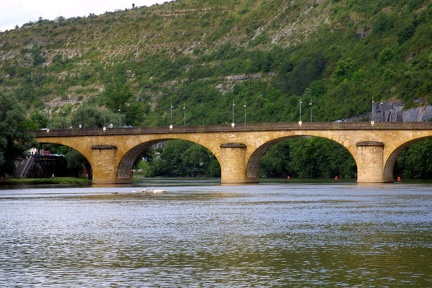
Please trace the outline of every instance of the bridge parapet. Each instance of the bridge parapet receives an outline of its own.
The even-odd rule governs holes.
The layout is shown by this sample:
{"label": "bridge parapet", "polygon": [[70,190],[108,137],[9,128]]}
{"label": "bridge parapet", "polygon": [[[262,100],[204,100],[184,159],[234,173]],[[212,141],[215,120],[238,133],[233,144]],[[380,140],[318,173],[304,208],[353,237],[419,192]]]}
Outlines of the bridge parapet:
{"label": "bridge parapet", "polygon": [[104,129],[100,128],[80,129],[37,130],[28,132],[38,137],[63,137],[86,136],[123,135],[158,134],[166,134],[201,133],[224,132],[242,132],[265,131],[278,131],[301,130],[432,130],[432,122],[377,122],[373,125],[369,122],[303,122],[301,126],[297,123],[290,122],[288,123],[270,123],[248,124],[239,124],[233,127],[229,125],[212,125],[190,126],[175,126],[171,129],[169,126],[151,127],[115,128],[110,128]]}

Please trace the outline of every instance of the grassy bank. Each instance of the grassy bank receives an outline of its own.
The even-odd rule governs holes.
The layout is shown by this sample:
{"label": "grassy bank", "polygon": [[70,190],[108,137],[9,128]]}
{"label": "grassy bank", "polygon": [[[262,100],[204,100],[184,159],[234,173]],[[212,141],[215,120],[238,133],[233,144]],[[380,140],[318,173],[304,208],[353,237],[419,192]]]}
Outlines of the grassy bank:
{"label": "grassy bank", "polygon": [[18,185],[22,184],[27,185],[48,184],[67,184],[84,185],[91,184],[91,180],[85,178],[63,177],[55,177],[53,178],[14,178],[7,182],[1,182],[0,185]]}

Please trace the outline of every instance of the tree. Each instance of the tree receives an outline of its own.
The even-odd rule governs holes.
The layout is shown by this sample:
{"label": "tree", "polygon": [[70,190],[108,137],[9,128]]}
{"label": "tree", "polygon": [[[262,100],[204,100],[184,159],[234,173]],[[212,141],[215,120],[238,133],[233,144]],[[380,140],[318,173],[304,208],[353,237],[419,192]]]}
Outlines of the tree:
{"label": "tree", "polygon": [[168,141],[166,146],[160,155],[161,162],[158,171],[158,175],[175,176],[186,176],[186,172],[183,166],[182,156],[183,152],[187,150],[192,144],[192,143],[186,141],[178,140],[174,140],[172,141]]}
{"label": "tree", "polygon": [[260,174],[263,176],[272,178],[292,176],[296,176],[296,172],[294,171],[293,167],[289,167],[291,162],[290,155],[290,146],[292,141],[283,141],[272,146],[269,150],[262,158],[260,162]]}
{"label": "tree", "polygon": [[213,154],[206,148],[198,144],[182,140],[172,140],[167,142],[166,147],[162,149],[159,159],[155,161],[156,171],[156,175],[173,177],[184,176],[211,176],[215,177],[220,176],[220,166]]}
{"label": "tree", "polygon": [[397,35],[398,37],[398,43],[401,44],[403,43],[413,36],[416,30],[416,27],[411,23],[409,23],[400,30]]}
{"label": "tree", "polygon": [[76,127],[93,128],[102,128],[104,123],[103,114],[102,112],[94,108],[83,105],[73,114],[71,121],[73,127],[78,128]]}
{"label": "tree", "polygon": [[41,48],[35,47],[36,48],[32,49],[31,53],[33,61],[33,65],[36,66],[41,65],[45,60],[40,49]]}
{"label": "tree", "polygon": [[114,80],[114,81],[106,85],[105,89],[102,95],[104,100],[105,106],[114,111],[120,110],[121,111],[125,111],[127,106],[126,106],[129,101],[133,96],[130,86],[127,84]]}
{"label": "tree", "polygon": [[35,130],[47,127],[48,121],[48,119],[42,112],[38,111],[33,111],[30,116],[30,117],[27,122],[27,128],[30,130]]}
{"label": "tree", "polygon": [[181,157],[182,159],[182,164],[188,176],[204,175],[208,174],[207,172],[210,161],[211,163],[211,158],[212,154],[204,147],[200,145],[196,144],[192,144],[184,151]]}
{"label": "tree", "polygon": [[129,101],[133,98],[133,94],[130,86],[128,83],[128,78],[126,68],[120,64],[115,67],[111,73],[106,74],[106,83],[104,92],[102,94],[102,98],[106,107],[113,111],[120,111],[124,113],[129,105]]}
{"label": "tree", "polygon": [[346,148],[337,143],[327,139],[316,137],[301,137],[293,139],[286,140],[276,144],[268,150],[262,158],[260,165],[260,174],[267,177],[282,177],[291,176],[303,178],[332,178],[335,176],[346,178],[351,178],[355,177],[356,167],[355,161]]}
{"label": "tree", "polygon": [[[84,170],[87,171],[87,174],[92,170],[88,161],[82,154],[77,151],[73,149],[69,149],[69,151],[65,153],[65,158],[67,162],[67,165],[68,169],[72,170],[74,174],[75,177],[79,177],[81,173],[82,174]],[[91,175],[87,175],[88,178]]]}
{"label": "tree", "polygon": [[15,171],[15,160],[19,157],[24,157],[26,151],[36,144],[32,135],[26,133],[26,125],[27,125],[24,111],[13,96],[0,93],[0,177],[4,179],[9,178]]}
{"label": "tree", "polygon": [[415,178],[428,179],[432,177],[432,163],[431,159],[432,153],[432,139],[426,139],[411,145],[402,152],[397,159],[395,170],[395,176],[401,176],[404,178]]}

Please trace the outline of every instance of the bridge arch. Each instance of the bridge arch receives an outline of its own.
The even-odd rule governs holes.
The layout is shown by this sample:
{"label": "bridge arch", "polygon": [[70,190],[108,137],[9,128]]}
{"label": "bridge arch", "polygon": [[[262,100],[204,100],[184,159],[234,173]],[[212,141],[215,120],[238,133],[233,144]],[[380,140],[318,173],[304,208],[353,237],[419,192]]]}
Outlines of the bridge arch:
{"label": "bridge arch", "polygon": [[403,142],[389,153],[389,155],[385,162],[384,169],[384,176],[388,178],[393,178],[393,173],[396,162],[398,157],[405,149],[414,144],[426,139],[432,139],[432,136],[424,136],[420,137]]}
{"label": "bridge arch", "polygon": [[217,151],[212,151],[214,148],[201,141],[194,141],[189,138],[191,137],[178,137],[172,136],[174,137],[165,137],[160,139],[154,140],[150,140],[139,143],[135,143],[136,145],[130,148],[124,155],[121,159],[118,168],[117,177],[120,182],[126,182],[132,179],[132,173],[133,165],[135,161],[143,151],[158,143],[169,141],[173,141],[178,140],[187,141],[201,146],[205,148],[211,152],[215,157],[220,166],[220,159],[218,159]]}
{"label": "bridge arch", "polygon": [[165,140],[152,140],[154,141],[150,141],[139,144],[134,147],[127,152],[120,161],[117,174],[118,174],[118,179],[131,179],[132,177],[132,171],[133,165],[138,156],[145,150],[155,144],[163,141]]}
{"label": "bridge arch", "polygon": [[81,147],[81,145],[74,145],[78,143],[69,141],[64,141],[64,139],[57,138],[53,138],[51,139],[50,139],[39,142],[39,144],[43,145],[44,144],[49,144],[60,145],[65,146],[74,150],[80,153],[86,160],[89,163],[90,167],[90,171],[88,171],[91,176],[93,167],[92,160],[92,156],[88,153],[87,149],[83,149],[86,147]]}
{"label": "bridge arch", "polygon": [[48,138],[41,141],[40,140],[39,144],[53,144],[62,145],[73,149],[77,151],[83,155],[87,160],[90,164],[91,155],[90,155],[88,147],[87,147],[81,143],[73,141],[66,141],[69,139],[57,138]]}
{"label": "bridge arch", "polygon": [[348,148],[352,147],[343,145],[344,141],[336,141],[339,139],[333,139],[333,137],[326,137],[322,135],[316,135],[316,133],[306,133],[303,135],[299,135],[281,136],[270,140],[257,147],[250,156],[247,165],[247,174],[248,178],[259,178],[259,169],[260,163],[262,158],[269,149],[275,145],[283,141],[296,138],[303,137],[314,137],[328,140],[340,145],[341,147],[345,148],[348,152],[353,158],[357,166],[356,155]]}

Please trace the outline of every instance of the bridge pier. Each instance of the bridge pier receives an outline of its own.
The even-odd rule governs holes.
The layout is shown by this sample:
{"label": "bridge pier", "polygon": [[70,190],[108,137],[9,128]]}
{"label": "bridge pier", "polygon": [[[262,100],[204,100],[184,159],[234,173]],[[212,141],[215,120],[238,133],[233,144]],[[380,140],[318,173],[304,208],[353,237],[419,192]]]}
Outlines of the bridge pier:
{"label": "bridge pier", "polygon": [[384,143],[375,141],[364,141],[356,144],[357,148],[357,183],[378,183],[393,182],[393,179],[385,177],[384,168]]}
{"label": "bridge pier", "polygon": [[227,143],[220,145],[221,149],[221,157],[220,161],[221,171],[221,184],[238,184],[253,183],[258,182],[258,178],[248,178],[247,173],[246,148],[248,147],[242,143]]}
{"label": "bridge pier", "polygon": [[117,177],[117,167],[116,163],[117,153],[117,147],[113,145],[96,145],[91,147],[92,149],[91,159],[89,159],[92,167],[92,184],[113,184],[118,182]]}

